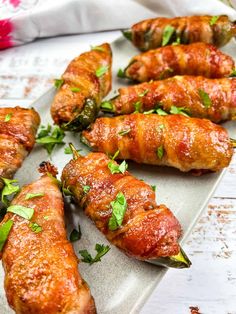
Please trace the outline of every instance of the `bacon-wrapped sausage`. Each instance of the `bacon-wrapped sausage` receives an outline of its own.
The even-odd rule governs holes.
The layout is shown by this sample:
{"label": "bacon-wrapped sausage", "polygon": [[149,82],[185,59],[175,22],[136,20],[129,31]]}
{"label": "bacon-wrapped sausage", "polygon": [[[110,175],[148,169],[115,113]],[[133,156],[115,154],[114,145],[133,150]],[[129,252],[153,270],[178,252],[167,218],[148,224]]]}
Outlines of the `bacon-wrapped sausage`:
{"label": "bacon-wrapped sausage", "polygon": [[229,77],[233,73],[235,66],[234,60],[229,56],[225,54],[210,44],[200,43],[195,43],[188,45],[180,45],[163,47],[145,52],[133,57],[124,72],[124,76],[135,81],[142,82],[162,79],[178,75],[201,75],[210,78],[214,78]]}
{"label": "bacon-wrapped sausage", "polygon": [[[0,108],[0,176],[6,178],[11,179],[14,175],[18,168],[20,168],[24,159],[32,149],[35,143],[35,138],[38,127],[40,122],[40,118],[37,112],[33,109],[28,109],[17,107],[13,108]],[[0,180],[0,190],[3,185]]]}
{"label": "bacon-wrapped sausage", "polygon": [[170,112],[173,106],[180,108],[193,117],[206,118],[216,123],[222,121],[234,119],[236,118],[236,78],[209,79],[201,76],[174,76],[176,77],[158,81],[145,82],[138,85],[120,88],[118,91],[119,95],[116,96],[108,101],[101,105],[102,110],[112,112],[116,114],[128,114],[134,112],[138,106],[139,112],[149,111],[158,108],[162,108],[165,112]]}
{"label": "bacon-wrapped sausage", "polygon": [[105,44],[95,47],[90,51],[82,54],[73,60],[71,62],[62,76],[62,80],[59,80],[59,89],[51,106],[51,114],[55,123],[68,130],[80,130],[89,125],[96,117],[99,110],[102,98],[107,95],[111,88],[111,73],[112,55],[110,45],[106,43]]}
{"label": "bacon-wrapped sausage", "polygon": [[205,119],[189,118],[178,114],[174,115],[160,116],[156,114],[144,115],[146,114],[136,114],[120,116],[112,118],[105,117],[97,119],[90,129],[82,133],[82,140],[87,143],[95,150],[109,154],[114,154],[119,149],[118,159],[130,159],[140,163],[159,165],[171,166],[185,172],[192,170],[202,170],[217,171],[228,166],[233,154],[233,147],[226,130],[221,126],[214,124],[210,121]]}
{"label": "bacon-wrapped sausage", "polygon": [[131,29],[123,32],[124,36],[128,39],[138,48],[144,51],[156,48],[168,44],[177,43],[188,44],[196,42],[203,42],[215,45],[215,46],[220,47],[228,43],[231,38],[236,35],[236,26],[235,22],[231,22],[227,16],[224,15],[220,16],[189,16],[170,18],[161,17],[142,21],[133,25]]}
{"label": "bacon-wrapped sausage", "polygon": [[[43,314],[70,313],[96,313],[94,302],[87,285],[80,276],[77,266],[78,262],[71,243],[67,240],[64,219],[63,201],[61,193],[58,186],[57,180],[53,177],[55,170],[50,164],[44,163],[41,166],[41,171],[45,172],[41,178],[32,184],[23,187],[20,193],[12,201],[11,206],[23,206],[34,210],[33,216],[30,221],[8,211],[0,225],[12,219],[13,225],[3,250],[2,255],[2,260],[5,272],[5,287],[8,303],[18,314],[27,313]],[[50,178],[46,173],[51,172]],[[27,199],[28,195],[32,196]]]}
{"label": "bacon-wrapped sausage", "polygon": [[[161,258],[162,265],[176,267],[189,267],[191,263],[181,250],[178,242],[181,232],[180,224],[168,208],[164,205],[157,205],[155,201],[155,194],[150,186],[134,177],[127,171],[112,174],[108,167],[110,162],[117,166],[116,162],[110,160],[104,153],[91,153],[84,157],[79,156],[75,154],[74,159],[69,162],[63,170],[62,177],[62,182],[74,195],[80,206],[84,208],[85,212],[94,223],[99,230],[105,235],[108,240],[129,255],[141,260],[147,260]],[[122,207],[126,204],[126,208],[121,223],[115,229],[110,223],[115,210],[122,211]],[[83,189],[84,186],[89,186],[89,192],[84,194]],[[123,216],[120,211],[119,215]],[[115,205],[116,202],[120,203]]]}

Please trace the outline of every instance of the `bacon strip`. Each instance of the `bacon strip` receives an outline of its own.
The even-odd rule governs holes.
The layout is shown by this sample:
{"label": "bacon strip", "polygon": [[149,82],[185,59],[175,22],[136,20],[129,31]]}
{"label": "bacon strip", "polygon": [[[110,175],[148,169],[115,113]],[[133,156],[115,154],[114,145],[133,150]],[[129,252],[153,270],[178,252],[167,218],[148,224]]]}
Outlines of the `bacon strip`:
{"label": "bacon strip", "polygon": [[[210,121],[205,119],[190,118],[179,115],[174,115],[160,116],[156,114],[144,115],[146,114],[135,114],[119,116],[112,118],[106,117],[98,118],[89,130],[82,132],[82,140],[87,143],[92,149],[112,155],[119,149],[118,159],[129,159],[141,163],[174,167],[185,172],[198,169],[212,171],[218,171],[228,166],[233,154],[233,147],[226,130],[221,126],[214,124]],[[126,134],[122,135],[125,130]]]}

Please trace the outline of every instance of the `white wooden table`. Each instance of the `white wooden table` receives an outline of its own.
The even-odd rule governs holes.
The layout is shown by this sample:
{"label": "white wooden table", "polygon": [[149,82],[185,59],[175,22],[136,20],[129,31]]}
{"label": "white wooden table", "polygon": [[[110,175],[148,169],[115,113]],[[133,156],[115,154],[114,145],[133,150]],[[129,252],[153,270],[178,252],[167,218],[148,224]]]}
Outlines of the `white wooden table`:
{"label": "white wooden table", "polygon": [[[236,158],[234,158],[214,196],[211,200],[204,214],[194,229],[184,248],[190,257],[193,264],[191,268],[186,270],[169,270],[164,278],[142,310],[142,314],[182,314],[186,313],[223,314],[236,314]],[[90,45],[95,45],[106,41],[110,42],[121,35],[118,31],[95,34],[68,36],[42,40],[23,46],[0,52],[0,105],[6,105],[10,103],[23,106],[31,102],[38,97],[50,87],[53,79],[59,77],[67,64],[73,57],[88,49]]]}

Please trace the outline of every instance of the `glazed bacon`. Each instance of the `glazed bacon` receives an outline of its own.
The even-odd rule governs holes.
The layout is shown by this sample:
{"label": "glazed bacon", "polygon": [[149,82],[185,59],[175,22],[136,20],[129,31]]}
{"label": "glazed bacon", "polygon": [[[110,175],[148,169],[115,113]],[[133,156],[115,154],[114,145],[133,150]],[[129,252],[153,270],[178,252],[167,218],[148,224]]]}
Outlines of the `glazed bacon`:
{"label": "glazed bacon", "polygon": [[[14,223],[2,252],[2,260],[5,272],[5,288],[8,302],[17,314],[28,313],[46,314],[67,313],[89,314],[96,313],[94,302],[87,285],[83,280],[80,275],[77,267],[78,261],[71,244],[67,239],[64,220],[64,206],[62,196],[58,186],[57,181],[53,176],[56,170],[48,163],[42,163],[42,171],[45,172],[40,179],[29,185],[23,187],[21,191],[12,201],[11,205],[19,205],[35,209],[31,222],[13,213],[7,212],[1,224],[11,219]],[[43,229],[39,232],[34,232],[31,228],[31,223],[36,223]],[[26,194],[40,193],[42,195],[26,200]],[[52,171],[50,178],[45,171]]]}
{"label": "glazed bacon", "polygon": [[[170,18],[161,17],[142,21],[133,25],[131,29],[124,32],[125,37],[131,40],[132,43],[139,49],[144,51],[160,47],[162,45],[175,43],[188,44],[196,42],[203,42],[220,47],[226,45],[232,37],[236,35],[236,26],[235,22],[231,22],[226,15],[216,16],[206,16],[189,16]],[[165,32],[167,29],[171,30],[171,35],[168,41],[164,42]]]}
{"label": "glazed bacon", "polygon": [[[23,161],[32,149],[35,143],[35,138],[39,124],[40,124],[40,118],[37,112],[33,109],[28,109],[17,107],[13,108],[0,108],[0,176],[6,178],[11,179],[14,175],[17,170],[21,167]],[[3,186],[2,181],[0,183],[0,190]]]}
{"label": "glazed bacon", "polygon": [[139,163],[167,166],[175,167],[184,172],[192,170],[214,171],[218,171],[228,166],[233,154],[233,146],[225,129],[205,119],[189,118],[178,114],[174,115],[160,116],[156,114],[147,115],[139,113],[135,114],[119,116],[112,118],[106,117],[98,118],[89,130],[82,132],[82,141],[88,144],[92,149],[112,155],[119,151],[118,159],[129,159]]}
{"label": "glazed bacon", "polygon": [[[206,118],[217,123],[222,121],[236,119],[236,78],[209,79],[201,76],[176,76],[165,80],[147,82],[136,85],[118,89],[119,94],[114,98],[109,100],[111,107],[110,111],[118,115],[121,114],[128,114],[134,112],[137,105],[140,112],[149,111],[159,107],[165,111],[170,113],[172,105],[184,109],[191,117]],[[202,93],[207,93],[205,97],[209,97],[211,103],[207,103]]]}
{"label": "glazed bacon", "polygon": [[109,44],[106,43],[99,46],[95,47],[90,51],[82,54],[71,61],[66,70],[62,76],[62,84],[57,93],[51,106],[51,114],[54,122],[65,129],[74,130],[81,130],[92,122],[94,121],[99,110],[102,98],[107,95],[111,88],[111,74],[112,54],[111,49]]}
{"label": "glazed bacon", "polygon": [[216,78],[229,77],[233,72],[235,68],[234,60],[229,56],[225,54],[212,45],[203,43],[192,43],[194,44],[186,45],[166,46],[145,52],[133,57],[124,72],[124,76],[132,80],[140,82],[144,82],[152,80],[158,80],[163,79],[177,75],[189,75],[202,76],[210,78]]}
{"label": "glazed bacon", "polygon": [[[137,179],[128,172],[111,174],[107,164],[111,161],[104,153],[91,153],[84,157],[78,156],[67,164],[63,170],[62,177],[62,182],[74,195],[80,206],[84,208],[86,214],[95,224],[98,229],[105,235],[108,240],[129,255],[141,260],[154,259],[161,257],[168,257],[179,254],[180,250],[178,240],[181,234],[181,229],[180,224],[168,208],[164,205],[157,205],[155,199],[155,194],[151,187],[144,182]],[[112,215],[111,202],[115,199],[119,192],[122,192],[127,202],[127,207],[121,227],[113,231],[108,227],[109,219]],[[90,191],[86,194],[82,191],[85,185],[90,187]],[[113,161],[114,165],[117,162]]]}

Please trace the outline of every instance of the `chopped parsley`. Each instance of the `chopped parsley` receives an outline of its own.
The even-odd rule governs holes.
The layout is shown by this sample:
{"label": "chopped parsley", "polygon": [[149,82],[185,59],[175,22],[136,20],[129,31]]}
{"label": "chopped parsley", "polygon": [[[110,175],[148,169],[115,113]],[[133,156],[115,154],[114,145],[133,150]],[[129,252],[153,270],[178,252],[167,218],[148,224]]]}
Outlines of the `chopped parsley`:
{"label": "chopped parsley", "polygon": [[18,215],[28,220],[29,220],[33,217],[34,211],[34,209],[19,205],[12,205],[7,208],[7,212],[10,212]]}
{"label": "chopped parsley", "polygon": [[216,23],[219,18],[219,16],[212,16],[211,20],[210,21],[210,26],[213,26],[215,23],[216,25]]}
{"label": "chopped parsley", "polygon": [[6,114],[4,121],[5,122],[9,122],[10,121],[13,114],[14,113],[8,113],[10,114]]}
{"label": "chopped parsley", "polygon": [[152,190],[155,192],[156,190],[156,185],[151,185]]}
{"label": "chopped parsley", "polygon": [[161,116],[165,116],[169,114],[163,110],[164,109],[159,108],[157,110],[156,108],[156,113]]}
{"label": "chopped parsley", "polygon": [[123,193],[121,192],[119,192],[116,197],[115,200],[110,203],[110,204],[112,208],[112,215],[109,220],[108,225],[109,230],[115,231],[113,230],[115,230],[122,225],[123,219],[127,208],[127,204],[126,199]]}
{"label": "chopped parsley", "polygon": [[27,193],[25,197],[25,200],[27,200],[37,197],[41,197],[45,195],[44,193]]}
{"label": "chopped parsley", "polygon": [[138,95],[139,97],[143,97],[150,91],[147,89],[145,90],[139,94]]}
{"label": "chopped parsley", "polygon": [[[73,154],[73,152],[70,146],[64,148],[64,153],[67,154]],[[80,152],[82,150],[80,149],[76,149],[77,152]]]}
{"label": "chopped parsley", "polygon": [[171,106],[170,113],[173,114],[180,114],[186,117],[190,117],[189,116],[186,112],[188,110],[184,107],[181,107]]}
{"label": "chopped parsley", "polygon": [[128,167],[128,165],[125,160],[119,165],[115,163],[114,162],[113,160],[108,163],[108,167],[109,169],[112,174],[119,173],[120,173],[124,174]]}
{"label": "chopped parsley", "polygon": [[73,92],[77,92],[76,93],[81,91],[81,88],[73,87],[72,87],[69,89]]}
{"label": "chopped parsley", "polygon": [[100,262],[102,257],[110,250],[110,247],[108,246],[102,245],[104,244],[99,244],[97,243],[95,247],[95,249],[97,253],[95,257],[92,257],[90,253],[86,250],[83,250],[79,251],[80,255],[84,258],[80,261],[87,263],[89,263],[91,265],[96,262]]}
{"label": "chopped parsley", "polygon": [[236,68],[234,69],[233,69],[230,75],[230,77],[236,77]]}
{"label": "chopped parsley", "polygon": [[47,151],[50,156],[55,146],[59,144],[64,144],[63,140],[65,136],[65,134],[63,130],[60,127],[56,126],[53,128],[48,124],[47,129],[45,126],[41,126],[41,129],[38,134],[36,140],[37,143],[42,145]]}
{"label": "chopped parsley", "polygon": [[155,113],[155,109],[151,109],[151,110],[143,112],[143,114],[148,115],[154,113]]}
{"label": "chopped parsley", "polygon": [[87,185],[84,185],[83,188],[83,192],[86,194],[90,191],[91,187]]}
{"label": "chopped parsley", "polygon": [[99,78],[102,76],[108,71],[109,67],[110,66],[102,66],[96,70],[96,76]]}
{"label": "chopped parsley", "polygon": [[0,227],[0,251],[1,251],[7,239],[12,227],[14,222],[11,220],[6,221],[8,222],[3,223]]}
{"label": "chopped parsley", "polygon": [[128,130],[123,130],[119,132],[118,131],[118,135],[123,136],[127,134],[132,130],[130,129],[126,129]]}
{"label": "chopped parsley", "polygon": [[112,103],[108,101],[103,101],[105,102],[102,102],[100,107],[102,110],[112,112],[114,108],[113,109],[113,104]]}
{"label": "chopped parsley", "polygon": [[13,180],[1,177],[2,180],[4,184],[3,190],[2,188],[1,199],[2,203],[4,203],[7,207],[9,204],[8,196],[10,196],[20,191],[20,189],[19,185],[13,185],[13,183],[18,183],[18,180]]}
{"label": "chopped parsley", "polygon": [[158,147],[157,150],[157,155],[160,160],[163,158],[164,153],[164,149],[163,145],[162,145]]}
{"label": "chopped parsley", "polygon": [[29,227],[34,233],[38,233],[42,231],[42,227],[38,225],[38,224],[34,222],[30,222]]}
{"label": "chopped parsley", "polygon": [[140,101],[136,101],[138,102],[134,103],[134,107],[135,109],[134,113],[139,113],[141,109],[141,102]]}
{"label": "chopped parsley", "polygon": [[117,76],[117,77],[121,78],[125,78],[126,77],[125,72],[125,71],[120,68],[118,71]]}
{"label": "chopped parsley", "polygon": [[175,28],[170,25],[167,25],[164,29],[163,33],[162,42],[162,46],[165,46],[169,43],[171,38],[175,31]]}
{"label": "chopped parsley", "polygon": [[212,106],[212,102],[208,94],[208,92],[207,94],[204,90],[200,89],[198,90],[199,94],[199,95],[203,104],[207,109],[211,107]]}
{"label": "chopped parsley", "polygon": [[70,242],[74,242],[80,240],[82,235],[80,225],[78,225],[78,230],[74,229],[72,231],[70,235]]}
{"label": "chopped parsley", "polygon": [[64,81],[64,79],[55,79],[54,82],[54,86],[58,89],[63,85]]}

